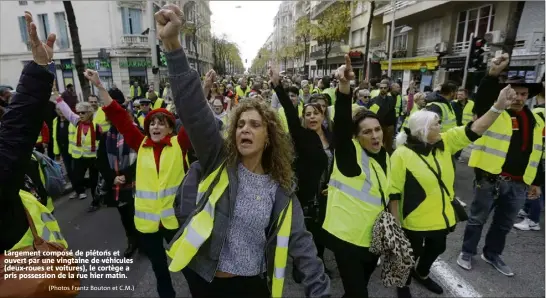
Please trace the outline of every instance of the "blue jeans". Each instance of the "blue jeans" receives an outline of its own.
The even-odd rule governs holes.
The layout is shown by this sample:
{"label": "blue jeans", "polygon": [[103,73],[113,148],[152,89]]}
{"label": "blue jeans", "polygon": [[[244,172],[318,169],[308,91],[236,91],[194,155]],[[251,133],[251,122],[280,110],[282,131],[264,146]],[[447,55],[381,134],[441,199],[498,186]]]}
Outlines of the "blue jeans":
{"label": "blue jeans", "polygon": [[541,186],[541,195],[539,198],[532,200],[527,199],[525,203],[525,205],[523,209],[527,214],[528,212],[528,218],[534,222],[539,224],[540,219],[540,215],[544,198],[544,186],[545,185]]}
{"label": "blue jeans", "polygon": [[506,181],[501,180],[491,181],[485,178],[480,179],[482,180],[474,182],[474,199],[471,205],[469,218],[465,229],[462,252],[472,255],[477,255],[477,246],[481,237],[483,227],[486,222],[492,210],[495,209],[493,220],[487,233],[483,250],[484,254],[489,256],[494,255],[501,255],[505,246],[506,236],[511,229],[516,219],[519,210],[523,207],[527,194],[528,186],[522,182]]}

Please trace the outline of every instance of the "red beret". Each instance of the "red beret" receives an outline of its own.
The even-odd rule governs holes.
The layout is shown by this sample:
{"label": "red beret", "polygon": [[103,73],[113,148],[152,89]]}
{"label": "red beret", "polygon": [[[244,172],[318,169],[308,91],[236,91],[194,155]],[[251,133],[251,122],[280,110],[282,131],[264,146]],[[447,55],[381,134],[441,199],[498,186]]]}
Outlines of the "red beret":
{"label": "red beret", "polygon": [[176,122],[175,116],[165,108],[160,108],[150,111],[146,116],[144,122],[144,126],[145,128],[149,126],[149,124],[151,117],[155,114],[161,113],[163,114],[172,120],[173,127],[173,129]]}

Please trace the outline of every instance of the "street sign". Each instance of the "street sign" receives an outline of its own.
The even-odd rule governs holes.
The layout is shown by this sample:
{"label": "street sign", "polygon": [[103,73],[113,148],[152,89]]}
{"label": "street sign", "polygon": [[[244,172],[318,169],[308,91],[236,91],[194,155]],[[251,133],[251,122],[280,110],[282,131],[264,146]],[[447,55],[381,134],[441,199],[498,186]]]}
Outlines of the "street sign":
{"label": "street sign", "polygon": [[100,68],[100,60],[95,60],[95,69],[98,71]]}

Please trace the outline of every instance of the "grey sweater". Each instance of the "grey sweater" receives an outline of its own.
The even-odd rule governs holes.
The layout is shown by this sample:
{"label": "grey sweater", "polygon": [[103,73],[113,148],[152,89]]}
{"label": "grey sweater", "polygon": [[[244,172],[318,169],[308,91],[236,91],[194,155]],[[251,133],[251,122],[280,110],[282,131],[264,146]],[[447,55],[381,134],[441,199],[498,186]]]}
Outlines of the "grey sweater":
{"label": "grey sweater", "polygon": [[[198,73],[190,67],[183,49],[179,49],[166,54],[170,82],[177,111],[187,132],[202,169],[202,177],[207,177],[226,161],[226,155],[224,141],[212,112],[205,98]],[[325,274],[322,261],[317,257],[317,251],[311,235],[305,228],[303,212],[299,201],[291,190],[277,187],[274,203],[268,221],[268,226],[264,231],[267,240],[265,246],[267,276],[272,277],[274,273],[274,261],[276,242],[279,227],[277,223],[283,211],[291,201],[293,205],[291,228],[291,233],[289,238],[288,251],[293,260],[293,264],[302,275],[302,283],[307,297],[328,297],[330,293],[330,278]],[[226,169],[228,176],[229,185],[216,204],[214,211],[214,222],[211,236],[200,248],[188,266],[192,270],[204,279],[210,282],[213,280],[218,267],[222,249],[228,237],[228,228],[233,222],[240,182],[237,173],[237,167],[229,165]],[[181,197],[189,203],[195,204],[195,196],[191,197],[182,192]],[[173,241],[177,241],[184,229],[180,229]],[[188,218],[194,217],[195,211],[190,214]],[[204,207],[200,204],[197,209]],[[205,198],[200,202],[206,202]],[[184,223],[187,225],[189,219]]]}
{"label": "grey sweater", "polygon": [[264,255],[266,240],[265,230],[268,226],[278,184],[271,179],[269,175],[260,175],[251,172],[241,164],[238,165],[238,175],[239,183],[234,212],[232,221],[228,231],[226,242],[221,252],[218,270],[241,276],[254,276],[260,274],[265,267],[264,261]]}

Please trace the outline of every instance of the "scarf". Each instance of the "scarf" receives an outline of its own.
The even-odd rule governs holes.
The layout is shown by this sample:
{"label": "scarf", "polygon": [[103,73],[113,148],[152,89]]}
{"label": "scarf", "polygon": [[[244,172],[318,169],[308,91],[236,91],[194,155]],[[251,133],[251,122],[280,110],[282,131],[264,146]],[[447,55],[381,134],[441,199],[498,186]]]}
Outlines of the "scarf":
{"label": "scarf", "polygon": [[119,133],[115,126],[111,126],[107,133],[106,140],[106,145],[105,143],[110,168],[116,172],[116,175],[119,175],[120,171],[125,169],[131,166],[135,162],[137,157],[137,153],[133,150],[125,143],[123,135]]}
{"label": "scarf", "polygon": [[76,144],[79,148],[82,145],[81,138],[83,131],[83,125],[81,124],[86,124],[90,126],[89,131],[88,131],[91,135],[91,152],[95,152],[96,150],[95,144],[96,142],[96,133],[95,128],[92,122],[90,121],[84,122],[80,121],[78,124],[77,129],[77,144]]}

